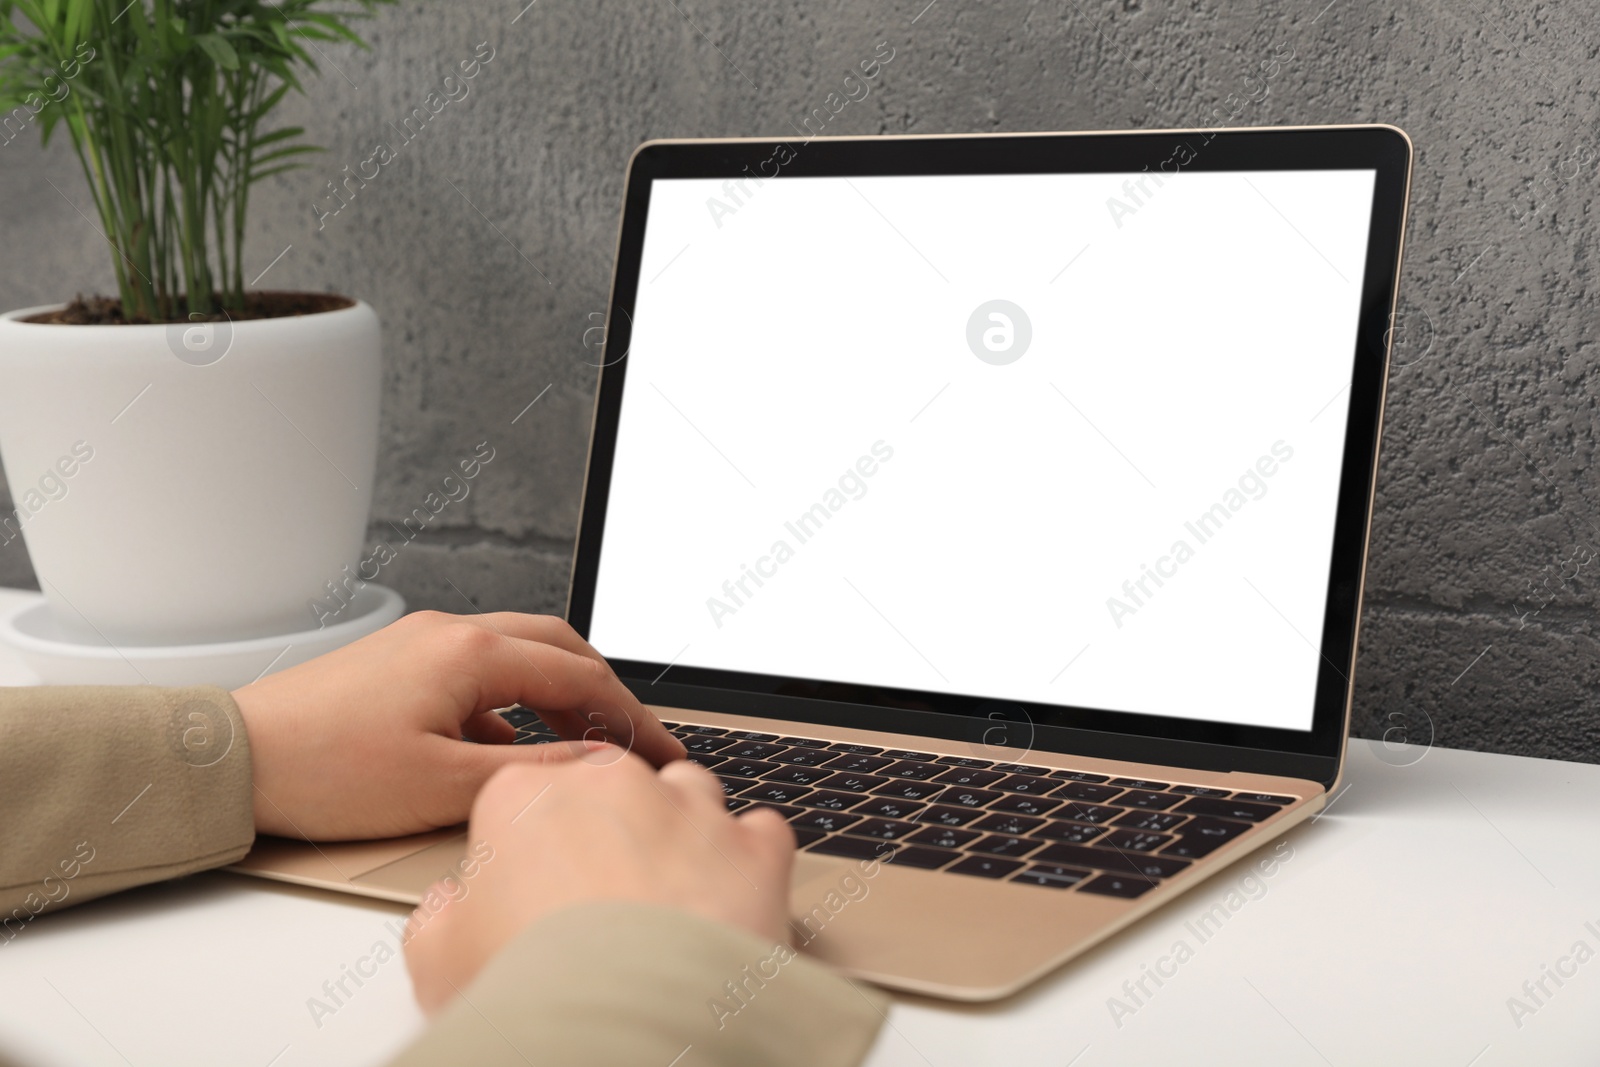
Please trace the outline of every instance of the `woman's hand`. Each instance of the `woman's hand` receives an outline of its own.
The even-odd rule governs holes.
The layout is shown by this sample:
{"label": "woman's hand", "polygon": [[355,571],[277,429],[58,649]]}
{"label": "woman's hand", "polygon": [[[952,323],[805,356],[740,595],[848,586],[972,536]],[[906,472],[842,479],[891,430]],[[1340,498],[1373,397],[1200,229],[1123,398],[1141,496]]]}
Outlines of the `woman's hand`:
{"label": "woman's hand", "polygon": [[[464,822],[479,790],[495,771],[508,765],[591,759],[616,762],[621,747],[658,766],[683,758],[685,749],[619,680],[599,654],[560,618],[510,613],[461,616],[418,611],[353,644],[258,681],[232,693],[244,720],[252,754],[257,832],[319,840],[366,839],[419,832]],[[519,703],[537,712],[567,743],[511,746],[516,731],[492,710]]]}
{"label": "woman's hand", "polygon": [[418,1001],[426,1011],[435,1012],[469,984],[489,959],[532,922],[570,905],[603,900],[635,901],[687,911],[752,932],[772,944],[787,943],[787,906],[796,839],[779,812],[758,807],[736,817],[727,812],[722,789],[710,771],[688,761],[672,762],[658,773],[632,755],[614,761],[585,759],[507,767],[490,779],[473,806],[470,833],[472,851],[493,857],[475,868],[467,892],[443,895],[444,905],[429,915],[414,913],[404,946]]}

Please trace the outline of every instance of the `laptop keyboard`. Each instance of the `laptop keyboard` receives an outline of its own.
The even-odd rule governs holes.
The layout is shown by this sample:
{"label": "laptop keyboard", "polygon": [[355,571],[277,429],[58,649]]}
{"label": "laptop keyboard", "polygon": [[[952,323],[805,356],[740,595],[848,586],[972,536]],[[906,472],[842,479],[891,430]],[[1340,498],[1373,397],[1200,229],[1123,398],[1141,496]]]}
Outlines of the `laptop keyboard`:
{"label": "laptop keyboard", "polygon": [[[689,758],[711,770],[722,784],[730,812],[766,806],[786,817],[803,851],[1119,898],[1137,898],[1299,798],[1100,774],[717,727],[663,723],[689,749]],[[517,708],[501,713],[519,732],[515,743],[542,743],[556,736],[532,711]]]}

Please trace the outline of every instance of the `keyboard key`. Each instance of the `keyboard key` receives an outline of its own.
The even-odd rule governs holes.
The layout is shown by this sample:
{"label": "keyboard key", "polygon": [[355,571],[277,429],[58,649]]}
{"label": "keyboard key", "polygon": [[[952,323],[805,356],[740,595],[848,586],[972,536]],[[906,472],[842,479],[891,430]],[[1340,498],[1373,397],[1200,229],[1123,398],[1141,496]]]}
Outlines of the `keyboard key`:
{"label": "keyboard key", "polygon": [[731,796],[750,786],[751,782],[746,779],[718,776],[718,779],[726,796]]}
{"label": "keyboard key", "polygon": [[1158,832],[1165,832],[1184,822],[1187,816],[1168,812],[1132,810],[1125,815],[1113,821],[1114,825],[1131,829]]}
{"label": "keyboard key", "polygon": [[1275,806],[1230,799],[1226,800],[1219,800],[1208,798],[1190,798],[1175,810],[1185,813],[1257,822],[1276,814],[1281,810]]}
{"label": "keyboard key", "polygon": [[817,749],[826,749],[829,743],[819,739],[792,737],[780,737],[777,743],[793,746]]}
{"label": "keyboard key", "polygon": [[1125,898],[1135,898],[1155,887],[1154,883],[1141,878],[1107,874],[1082,884],[1081,891],[1103,895]]}
{"label": "keyboard key", "polygon": [[930,798],[939,793],[945,788],[937,783],[914,780],[891,781],[872,790],[875,795],[893,796],[909,800],[922,800]]}
{"label": "keyboard key", "polygon": [[939,805],[935,805],[924,810],[914,817],[915,821],[945,826],[963,826],[976,819],[982,814],[981,809]]}
{"label": "keyboard key", "polygon": [[887,859],[892,853],[895,847],[892,842],[867,838],[843,836],[830,836],[807,846],[807,851],[856,859]]}
{"label": "keyboard key", "polygon": [[1126,788],[1134,788],[1148,790],[1164,790],[1168,788],[1168,783],[1134,778],[1113,778],[1109,784],[1122,786]]}
{"label": "keyboard key", "polygon": [[1125,791],[1121,787],[1077,782],[1070,782],[1058,789],[1054,796],[1096,803],[1109,800]]}
{"label": "keyboard key", "polygon": [[973,757],[940,756],[934,761],[947,766],[983,769],[992,768],[994,762]]}
{"label": "keyboard key", "polygon": [[803,807],[839,811],[846,810],[860,804],[864,797],[857,794],[827,790],[816,790],[796,801]]}
{"label": "keyboard key", "polygon": [[740,739],[757,742],[769,742],[777,740],[777,735],[768,733],[743,730],[728,731],[728,736]]}
{"label": "keyboard key", "polygon": [[1009,792],[1039,795],[1044,795],[1062,787],[1062,783],[1048,778],[1022,774],[1015,774],[995,783],[995,788]]}
{"label": "keyboard key", "polygon": [[530,744],[543,744],[554,740],[554,736],[523,731],[519,733],[512,743],[517,745]]}
{"label": "keyboard key", "polygon": [[1015,815],[999,814],[990,814],[973,825],[973,829],[1008,835],[1020,835],[1027,834],[1042,824],[1045,820]]}
{"label": "keyboard key", "polygon": [[684,741],[685,748],[690,752],[711,753],[738,743],[735,739],[720,736],[702,735],[692,735]]}
{"label": "keyboard key", "polygon": [[984,787],[1004,777],[1001,772],[972,768],[952,768],[937,776],[936,781],[953,785],[964,785],[978,787]]}
{"label": "keyboard key", "polygon": [[905,760],[891,765],[876,772],[886,777],[922,781],[930,780],[941,774],[944,769],[936,764],[911,760]]}
{"label": "keyboard key", "polygon": [[503,718],[514,726],[522,726],[542,722],[536,713],[526,708],[518,706],[504,711],[500,713]]}
{"label": "keyboard key", "polygon": [[940,804],[980,808],[1004,795],[995,791],[962,787],[952,787],[937,795],[935,799]]}
{"label": "keyboard key", "polygon": [[704,767],[710,768],[726,761],[727,757],[709,753],[696,753],[692,752],[686,757],[688,761],[693,762]]}
{"label": "keyboard key", "polygon": [[1148,810],[1164,810],[1172,807],[1184,798],[1174,794],[1130,789],[1116,800],[1119,805]]}
{"label": "keyboard key", "polygon": [[1052,814],[1056,818],[1098,824],[1105,824],[1126,811],[1124,808],[1081,803],[1070,803]]}
{"label": "keyboard key", "polygon": [[826,746],[831,751],[856,754],[874,755],[883,752],[881,748],[875,746],[852,743],[844,743],[832,743]]}
{"label": "keyboard key", "polygon": [[726,729],[721,727],[702,725],[687,724],[681,727],[684,732],[697,735],[723,735],[727,733]]}
{"label": "keyboard key", "polygon": [[[748,811],[752,811],[761,808],[767,808],[775,811],[786,819],[786,820],[802,812],[800,808],[785,804],[760,801],[750,801]],[[732,799],[745,800],[744,796]]]}
{"label": "keyboard key", "polygon": [[908,835],[918,829],[916,824],[902,820],[883,818],[868,818],[848,828],[845,832],[855,836],[878,838],[885,840],[897,840]]}
{"label": "keyboard key", "polygon": [[777,765],[761,761],[741,759],[729,759],[718,766],[716,774],[720,775],[749,778],[755,778],[776,769]]}
{"label": "keyboard key", "polygon": [[745,807],[749,806],[752,802],[731,796],[726,799],[726,808],[730,813],[738,811]]}
{"label": "keyboard key", "polygon": [[1175,785],[1170,787],[1170,792],[1191,796],[1213,797],[1213,798],[1230,796],[1230,790],[1209,787],[1182,785]]}
{"label": "keyboard key", "polygon": [[1043,839],[1074,844],[1083,844],[1094,840],[1107,832],[1107,827],[1060,821],[1051,821],[1031,831],[1032,835]]}
{"label": "keyboard key", "polygon": [[737,743],[727,749],[727,754],[733,757],[760,760],[765,760],[787,750],[785,746],[752,741],[736,742]]}
{"label": "keyboard key", "polygon": [[936,869],[955,859],[958,853],[939,849],[914,846],[899,847],[888,861],[897,866],[927,869]]}
{"label": "keyboard key", "polygon": [[534,721],[516,726],[519,733],[529,733],[550,736],[555,736],[555,731],[548,725],[541,721]]}
{"label": "keyboard key", "polygon": [[773,762],[787,765],[810,766],[819,766],[828,762],[835,755],[824,750],[801,747],[791,747],[768,758]]}
{"label": "keyboard key", "polygon": [[890,749],[883,751],[883,755],[896,760],[902,760],[926,762],[931,762],[936,759],[936,755],[932,753],[910,750],[900,750]]}
{"label": "keyboard key", "polygon": [[1185,860],[1165,855],[1125,854],[1108,849],[1081,846],[1056,842],[1034,856],[1034,862],[1052,863],[1091,868],[1122,874],[1139,875],[1155,879],[1170,877],[1186,869],[1190,864]]}
{"label": "keyboard key", "polygon": [[1088,783],[1104,783],[1109,781],[1109,776],[1089,772],[1068,770],[1055,770],[1050,772],[1049,776],[1055,778]]}
{"label": "keyboard key", "polygon": [[887,783],[888,779],[866,774],[846,772],[832,774],[818,783],[825,788],[845,790],[852,792],[866,792],[876,787]]}
{"label": "keyboard key", "polygon": [[1253,803],[1280,805],[1286,805],[1294,802],[1295,798],[1286,796],[1261,793],[1249,793],[1242,792],[1234,794],[1233,799]]}
{"label": "keyboard key", "polygon": [[824,765],[834,770],[864,773],[872,773],[891,765],[896,761],[878,756],[862,754],[847,754],[830,760]]}
{"label": "keyboard key", "polygon": [[793,803],[811,791],[808,788],[783,782],[762,781],[738,794],[743,798],[755,801],[770,801],[776,803]]}
{"label": "keyboard key", "polygon": [[857,814],[897,819],[910,819],[925,806],[921,803],[892,797],[873,797],[852,810]]}
{"label": "keyboard key", "polygon": [[839,831],[859,820],[861,816],[839,812],[820,810],[803,811],[790,819],[790,825],[795,828],[802,828],[826,833]]}
{"label": "keyboard key", "polygon": [[830,776],[830,772],[824,769],[804,766],[783,766],[765,774],[761,780],[766,781],[782,782],[799,785],[812,785]]}
{"label": "keyboard key", "polygon": [[664,720],[658,720],[662,726],[666,728],[670,731],[674,731],[680,728],[681,724]]}
{"label": "keyboard key", "polygon": [[1043,815],[1060,806],[1063,801],[1022,794],[1010,794],[993,803],[989,810],[1000,812],[1033,816]]}
{"label": "keyboard key", "polygon": [[975,832],[962,830],[950,827],[937,826],[925,828],[907,839],[912,843],[948,849],[958,849],[983,836]]}
{"label": "keyboard key", "polygon": [[1217,848],[1239,836],[1251,828],[1251,824],[1204,816],[1197,816],[1190,822],[1179,828],[1177,840],[1162,851],[1162,855],[1194,859],[1206,856]]}
{"label": "keyboard key", "polygon": [[1089,871],[1058,865],[1035,865],[1013,876],[1011,880],[1039,886],[1062,889],[1071,887],[1092,875]]}
{"label": "keyboard key", "polygon": [[1044,767],[1011,763],[995,763],[992,769],[1009,773],[1042,776],[1046,775],[1050,769]]}
{"label": "keyboard key", "polygon": [[792,827],[796,837],[798,847],[804,848],[826,836],[822,831],[803,827]]}
{"label": "keyboard key", "polygon": [[1040,848],[1045,843],[1030,838],[1000,834],[996,834],[984,838],[967,847],[969,852],[1014,857],[1023,856]]}
{"label": "keyboard key", "polygon": [[964,874],[993,879],[1003,878],[1022,867],[1022,862],[990,856],[970,856],[945,869],[949,872]]}
{"label": "keyboard key", "polygon": [[[1124,829],[1107,835],[1099,844],[1125,852],[1152,852],[1173,840],[1172,835]],[[750,796],[749,792],[741,795]]]}

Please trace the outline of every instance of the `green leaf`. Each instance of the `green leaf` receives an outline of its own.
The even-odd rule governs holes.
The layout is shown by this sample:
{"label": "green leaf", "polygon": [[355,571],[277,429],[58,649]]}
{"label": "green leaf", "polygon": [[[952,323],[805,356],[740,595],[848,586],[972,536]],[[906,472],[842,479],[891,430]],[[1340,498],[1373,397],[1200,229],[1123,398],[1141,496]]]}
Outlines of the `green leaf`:
{"label": "green leaf", "polygon": [[304,126],[283,126],[282,130],[275,130],[270,133],[261,134],[256,140],[256,147],[260,147],[266,144],[275,144],[279,141],[287,141],[291,138],[298,138],[302,133],[306,133]]}
{"label": "green leaf", "polygon": [[194,42],[207,54],[218,67],[230,71],[239,69],[239,57],[231,44],[222,36],[215,34],[203,34],[193,38]]}
{"label": "green leaf", "polygon": [[318,146],[302,145],[294,145],[258,155],[255,160],[256,164],[272,162],[284,158],[311,153],[319,153],[326,150]]}
{"label": "green leaf", "polygon": [[304,169],[307,164],[301,163],[291,163],[269,168],[261,171],[253,171],[250,176],[250,183],[254,183],[271,176],[290,171]]}
{"label": "green leaf", "polygon": [[69,54],[75,51],[80,41],[84,41],[93,13],[93,0],[68,0],[68,5],[61,48]]}

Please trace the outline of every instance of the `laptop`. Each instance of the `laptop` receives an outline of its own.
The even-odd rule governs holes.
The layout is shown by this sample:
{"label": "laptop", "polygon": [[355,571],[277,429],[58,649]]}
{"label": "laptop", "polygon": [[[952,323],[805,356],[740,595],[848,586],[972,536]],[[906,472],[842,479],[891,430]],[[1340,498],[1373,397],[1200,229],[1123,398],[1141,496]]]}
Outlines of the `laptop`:
{"label": "laptop", "polygon": [[[732,810],[767,804],[786,816],[800,844],[790,901],[795,945],[849,974],[894,989],[973,1002],[1006,996],[1264,846],[1320,809],[1341,777],[1411,159],[1410,140],[1393,126],[647,142],[630,161],[568,610],[569,620],[723,784]],[[263,839],[238,871],[412,903],[463,854],[460,828],[402,840],[319,846]],[[524,744],[554,737],[531,711],[508,709]]]}

